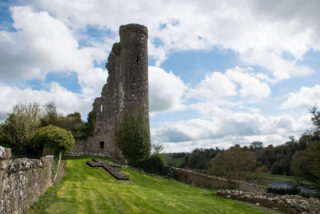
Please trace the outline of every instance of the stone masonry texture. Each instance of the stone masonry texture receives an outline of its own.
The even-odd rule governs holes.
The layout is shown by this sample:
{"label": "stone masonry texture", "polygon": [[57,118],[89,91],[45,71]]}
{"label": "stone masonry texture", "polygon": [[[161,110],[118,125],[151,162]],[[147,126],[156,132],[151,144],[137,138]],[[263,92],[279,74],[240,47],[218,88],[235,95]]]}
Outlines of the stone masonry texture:
{"label": "stone masonry texture", "polygon": [[178,168],[172,168],[173,173],[172,177],[176,180],[184,183],[193,185],[193,186],[209,188],[222,189],[226,189],[235,188],[242,191],[265,193],[267,191],[267,187],[255,184],[253,184],[243,181],[236,181],[234,180],[230,181],[224,178],[220,177],[213,176],[184,169]]}
{"label": "stone masonry texture", "polygon": [[320,214],[320,200],[315,198],[305,198],[301,196],[297,195],[278,195],[270,193],[265,193],[251,192],[235,190],[220,190],[216,193],[219,195],[230,199],[248,202],[261,206],[281,210],[286,212],[284,213],[301,213],[308,214],[306,213],[316,214]]}
{"label": "stone masonry texture", "polygon": [[47,156],[39,160],[35,159],[20,158],[18,159],[10,159],[11,153],[10,149],[5,148],[0,146],[0,214],[17,214],[24,213],[30,207],[33,202],[37,201],[40,195],[45,192],[48,187],[52,185],[51,173],[51,169],[53,162],[53,156]]}
{"label": "stone masonry texture", "polygon": [[96,116],[94,135],[84,140],[79,140],[70,155],[76,156],[87,155],[94,155],[111,157],[114,161],[123,162],[126,161],[117,145],[116,135],[119,129],[119,125],[121,121],[126,114],[142,114],[145,118],[147,128],[149,129],[149,108],[148,85],[148,49],[147,45],[148,39],[148,31],[146,27],[138,24],[129,24],[120,26],[120,42],[113,45],[106,67],[109,73],[107,84],[103,86],[101,96],[95,99],[93,106]]}

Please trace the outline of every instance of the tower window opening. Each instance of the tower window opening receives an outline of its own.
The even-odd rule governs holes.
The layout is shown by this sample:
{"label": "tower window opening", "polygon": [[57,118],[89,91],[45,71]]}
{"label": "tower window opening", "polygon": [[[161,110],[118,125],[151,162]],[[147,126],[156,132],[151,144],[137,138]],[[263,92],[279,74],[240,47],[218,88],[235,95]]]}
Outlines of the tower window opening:
{"label": "tower window opening", "polygon": [[104,111],[103,110],[103,105],[101,103],[100,108],[100,112]]}
{"label": "tower window opening", "polygon": [[104,146],[104,141],[100,141],[100,148],[102,148],[103,150]]}

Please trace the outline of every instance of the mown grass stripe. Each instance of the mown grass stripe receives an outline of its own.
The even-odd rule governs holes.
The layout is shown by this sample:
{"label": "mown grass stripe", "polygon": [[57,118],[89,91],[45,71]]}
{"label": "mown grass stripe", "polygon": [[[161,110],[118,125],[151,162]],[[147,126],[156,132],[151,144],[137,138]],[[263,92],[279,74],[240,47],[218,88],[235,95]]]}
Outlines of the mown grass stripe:
{"label": "mown grass stripe", "polygon": [[276,213],[275,211],[236,201],[230,200],[217,196],[215,190],[206,189],[193,187],[173,180],[148,176],[124,167],[122,171],[130,177],[130,181],[117,181],[103,170],[96,168],[91,168],[84,163],[91,158],[73,158],[66,160],[66,176],[61,184],[56,184],[49,188],[45,194],[41,196],[39,201],[32,206],[28,213],[45,213],[49,214],[53,213],[74,214],[119,213],[130,214],[146,213],[150,214],[155,213],[170,213],[174,214],[185,213],[194,213],[198,214],[207,213],[227,213],[225,214],[235,213],[239,214],[244,213],[256,214],[265,213]]}

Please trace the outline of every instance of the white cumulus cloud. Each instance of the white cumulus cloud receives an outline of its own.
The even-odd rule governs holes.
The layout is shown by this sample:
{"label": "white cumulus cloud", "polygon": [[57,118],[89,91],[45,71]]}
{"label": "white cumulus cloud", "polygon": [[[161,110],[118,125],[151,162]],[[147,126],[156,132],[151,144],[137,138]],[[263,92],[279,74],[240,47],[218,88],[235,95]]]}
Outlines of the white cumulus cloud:
{"label": "white cumulus cloud", "polygon": [[223,74],[219,72],[215,72],[211,73],[208,73],[205,77],[194,89],[190,89],[189,94],[188,92],[188,97],[193,98],[210,100],[219,97],[224,97],[233,96],[237,95],[236,86],[230,79]]}
{"label": "white cumulus cloud", "polygon": [[181,79],[175,75],[171,72],[167,72],[159,67],[151,66],[149,68],[149,92],[150,108],[150,112],[153,113],[165,111],[180,110],[184,108],[183,97],[187,88]]}
{"label": "white cumulus cloud", "polygon": [[242,69],[238,67],[234,68],[236,69],[230,69],[226,71],[226,75],[228,78],[236,83],[240,84],[240,88],[239,92],[240,96],[245,97],[250,96],[254,96],[258,98],[262,98],[267,97],[270,95],[271,90],[268,84],[260,80],[251,73],[250,73],[244,69]]}
{"label": "white cumulus cloud", "polygon": [[314,106],[320,106],[320,85],[316,85],[313,87],[307,87],[303,86],[298,92],[295,92],[289,93],[288,98],[285,102],[282,103],[281,108],[285,109],[296,108],[300,107],[305,109],[310,108]]}
{"label": "white cumulus cloud", "polygon": [[238,67],[232,69],[228,69],[225,73],[217,72],[208,73],[202,81],[194,88],[189,90],[188,95],[189,98],[203,99],[208,101],[223,97],[229,97],[239,95],[242,97],[247,97],[264,98],[270,95],[271,90],[269,84],[259,79],[263,79],[266,77],[258,74],[250,73],[250,69],[246,69]]}
{"label": "white cumulus cloud", "polygon": [[[243,62],[262,67],[268,70],[276,81],[287,79],[293,76],[309,75],[314,69],[299,63],[310,49],[320,50],[320,28],[318,22],[320,4],[318,0],[311,0],[307,2],[284,0],[280,2],[276,1],[255,1],[251,0],[241,1],[226,0],[222,2],[213,0],[191,1],[186,2],[157,0],[151,2],[147,0],[140,0],[128,2],[123,0],[112,0],[108,1],[96,0],[91,1],[79,0],[75,3],[71,1],[66,3],[58,0],[42,0],[35,3],[35,7],[50,11],[72,29],[82,29],[88,26],[97,26],[110,29],[115,32],[121,24],[138,23],[148,26],[150,37],[150,53],[157,61],[157,67],[173,52],[177,51],[200,50],[209,50],[215,47],[234,51]],[[284,57],[285,53],[292,58]]]}
{"label": "white cumulus cloud", "polygon": [[106,80],[107,74],[106,70],[94,67],[94,62],[100,62],[106,58],[106,54],[100,49],[92,47],[88,47],[80,48],[78,42],[74,37],[72,31],[61,21],[51,16],[48,12],[42,11],[37,12],[29,7],[11,7],[13,22],[13,27],[17,30],[13,32],[0,31],[0,76],[3,80],[20,79],[43,79],[50,72],[77,72],[79,81],[85,92],[96,93],[94,88],[98,86],[101,87]]}

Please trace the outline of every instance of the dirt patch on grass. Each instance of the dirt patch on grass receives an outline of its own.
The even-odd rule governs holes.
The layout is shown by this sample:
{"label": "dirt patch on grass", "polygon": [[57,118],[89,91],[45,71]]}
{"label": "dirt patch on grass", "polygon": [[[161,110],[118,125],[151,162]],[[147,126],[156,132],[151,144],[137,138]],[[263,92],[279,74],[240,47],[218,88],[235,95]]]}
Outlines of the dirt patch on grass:
{"label": "dirt patch on grass", "polygon": [[63,178],[66,174],[65,169],[65,162],[66,161],[62,160],[61,161],[57,174],[56,178],[54,182],[57,183],[61,183],[63,179]]}

